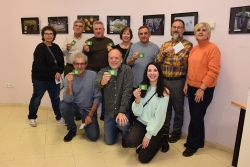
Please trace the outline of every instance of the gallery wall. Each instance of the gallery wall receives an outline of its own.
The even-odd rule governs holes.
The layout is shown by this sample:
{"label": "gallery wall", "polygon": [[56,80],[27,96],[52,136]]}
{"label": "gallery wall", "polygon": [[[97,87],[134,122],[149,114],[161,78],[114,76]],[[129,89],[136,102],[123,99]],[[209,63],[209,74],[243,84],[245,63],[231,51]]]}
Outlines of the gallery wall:
{"label": "gallery wall", "polygon": [[[21,17],[39,17],[40,24],[40,28],[48,24],[47,17],[60,16],[68,16],[69,22],[69,34],[73,34],[72,25],[78,15],[99,15],[99,19],[106,24],[107,20],[107,15],[131,15],[131,27],[134,33],[133,43],[138,41],[137,32],[138,28],[142,25],[142,19],[143,15],[158,14],[165,14],[165,36],[151,36],[150,40],[155,43],[160,47],[162,43],[170,39],[170,22],[172,13],[198,12],[198,21],[215,22],[215,27],[212,31],[211,42],[217,44],[221,52],[221,71],[212,103],[209,107],[205,118],[206,134],[206,140],[222,145],[233,148],[236,134],[239,115],[239,109],[231,105],[231,100],[241,101],[246,102],[247,94],[250,84],[250,78],[248,74],[250,59],[249,54],[250,42],[249,44],[250,34],[228,34],[230,7],[249,6],[249,0],[229,1],[226,2],[214,0],[208,1],[188,0],[171,1],[159,0],[152,1],[146,0],[129,0],[123,1],[119,0],[115,1],[107,0],[84,1],[76,0],[71,1],[61,0],[45,0],[41,1],[35,0],[14,0],[10,1],[0,1],[0,18],[1,24],[0,28],[1,38],[0,44],[1,46],[0,53],[1,57],[0,66],[0,104],[7,103],[17,103],[28,104],[32,93],[31,73],[32,55],[37,44],[41,42],[41,38],[40,34],[31,34],[23,35],[21,32]],[[183,132],[187,134],[188,124],[190,118],[187,103],[185,103],[185,119],[183,128]],[[67,34],[59,34],[54,42],[61,46]],[[47,92],[41,103],[42,106],[51,106]],[[119,35],[106,35],[116,43],[120,42]],[[185,36],[185,38],[197,45],[194,36]],[[7,82],[14,82],[14,88],[4,88]],[[86,34],[87,37],[92,37],[94,34]]]}

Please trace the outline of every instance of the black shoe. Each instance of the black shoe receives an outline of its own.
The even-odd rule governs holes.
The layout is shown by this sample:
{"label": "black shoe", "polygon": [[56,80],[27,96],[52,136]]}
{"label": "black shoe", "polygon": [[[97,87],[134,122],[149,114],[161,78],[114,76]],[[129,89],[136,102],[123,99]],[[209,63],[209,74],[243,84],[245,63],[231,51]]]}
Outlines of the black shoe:
{"label": "black shoe", "polygon": [[196,151],[186,149],[183,153],[182,155],[186,157],[189,157],[193,155]]}
{"label": "black shoe", "polygon": [[67,142],[71,141],[74,136],[76,135],[76,131],[74,131],[70,130],[66,136],[64,137],[64,141]]}
{"label": "black shoe", "polygon": [[77,121],[81,120],[81,117],[76,116],[75,119],[75,121]]}
{"label": "black shoe", "polygon": [[104,115],[101,115],[100,118],[100,120],[104,121]]}
{"label": "black shoe", "polygon": [[122,140],[121,144],[123,148],[127,148],[127,146],[125,142],[125,139],[122,138]]}
{"label": "black shoe", "polygon": [[171,137],[168,139],[169,143],[173,143],[177,142],[180,138],[180,134],[174,133],[172,133]]}
{"label": "black shoe", "polygon": [[169,139],[168,135],[163,135],[162,138],[162,146],[161,151],[165,153],[166,152],[169,150],[168,137]]}
{"label": "black shoe", "polygon": [[141,143],[138,147],[137,145],[136,152],[138,155],[142,147],[142,145]]}

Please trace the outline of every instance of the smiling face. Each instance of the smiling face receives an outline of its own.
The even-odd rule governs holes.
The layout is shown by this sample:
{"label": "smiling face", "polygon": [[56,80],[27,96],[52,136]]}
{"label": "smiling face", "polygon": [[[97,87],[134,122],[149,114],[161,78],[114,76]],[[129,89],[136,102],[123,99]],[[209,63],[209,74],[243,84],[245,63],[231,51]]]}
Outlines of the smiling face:
{"label": "smiling face", "polygon": [[104,36],[104,32],[105,30],[102,24],[94,24],[93,28],[94,34],[96,38],[103,38]]}
{"label": "smiling face", "polygon": [[155,68],[157,67],[153,65],[149,65],[147,69],[147,76],[150,82],[150,85],[154,84],[155,85],[157,83],[159,75],[159,72],[157,68]]}
{"label": "smiling face", "polygon": [[149,38],[151,34],[150,33],[148,29],[146,28],[143,28],[139,29],[138,35],[141,43],[144,44],[148,44],[149,42]]}
{"label": "smiling face", "polygon": [[113,49],[109,52],[108,57],[109,66],[110,66],[112,70],[118,70],[121,65],[123,60],[122,57],[121,53],[117,49]]}
{"label": "smiling face", "polygon": [[204,26],[203,26],[199,28],[195,31],[195,36],[196,40],[200,43],[207,41],[209,38],[209,33],[206,27]]}
{"label": "smiling face", "polygon": [[131,35],[128,29],[124,31],[122,35],[122,40],[125,42],[129,42],[131,38]]}
{"label": "smiling face", "polygon": [[75,58],[74,63],[73,62],[74,69],[79,70],[80,70],[80,72],[79,76],[80,76],[84,75],[86,67],[87,67],[87,63],[86,63],[84,58],[80,57],[76,57],[78,58]]}
{"label": "smiling face", "polygon": [[54,39],[54,36],[53,31],[49,30],[45,30],[43,36],[45,42],[48,43],[52,43]]}
{"label": "smiling face", "polygon": [[185,31],[185,29],[183,23],[180,21],[176,21],[174,22],[173,23],[171,29],[171,34],[173,39],[176,40],[181,39],[183,35],[183,34]]}
{"label": "smiling face", "polygon": [[84,29],[84,24],[81,22],[76,22],[73,27],[74,33],[76,35],[81,35]]}

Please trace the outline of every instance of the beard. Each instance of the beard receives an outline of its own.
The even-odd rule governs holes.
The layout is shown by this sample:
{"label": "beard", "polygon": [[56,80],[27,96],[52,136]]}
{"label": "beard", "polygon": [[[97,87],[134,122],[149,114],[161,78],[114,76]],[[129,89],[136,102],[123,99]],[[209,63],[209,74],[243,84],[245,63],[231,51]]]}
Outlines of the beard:
{"label": "beard", "polygon": [[177,41],[177,40],[181,39],[183,35],[181,34],[176,35],[172,33],[172,36],[173,40]]}

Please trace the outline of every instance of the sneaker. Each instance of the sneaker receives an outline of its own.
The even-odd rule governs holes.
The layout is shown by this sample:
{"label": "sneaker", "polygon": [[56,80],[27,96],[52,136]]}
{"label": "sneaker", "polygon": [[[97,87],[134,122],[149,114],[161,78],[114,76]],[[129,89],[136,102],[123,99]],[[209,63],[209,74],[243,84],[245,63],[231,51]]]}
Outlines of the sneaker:
{"label": "sneaker", "polygon": [[68,125],[64,122],[66,121],[61,117],[61,119],[55,121],[57,122],[57,123],[65,126]]}
{"label": "sneaker", "polygon": [[31,127],[36,127],[37,125],[36,120],[34,119],[29,119],[29,123]]}
{"label": "sneaker", "polygon": [[74,136],[76,135],[76,131],[74,131],[70,130],[66,136],[64,137],[64,141],[67,142],[71,141]]}
{"label": "sneaker", "polygon": [[168,139],[169,143],[173,143],[177,142],[180,138],[180,134],[174,133],[172,133],[171,137]]}
{"label": "sneaker", "polygon": [[161,151],[164,153],[168,151],[169,149],[168,139],[168,135],[163,135],[162,140],[162,147]]}
{"label": "sneaker", "polygon": [[127,146],[125,142],[125,139],[122,138],[122,140],[121,144],[123,148],[127,148]]}

